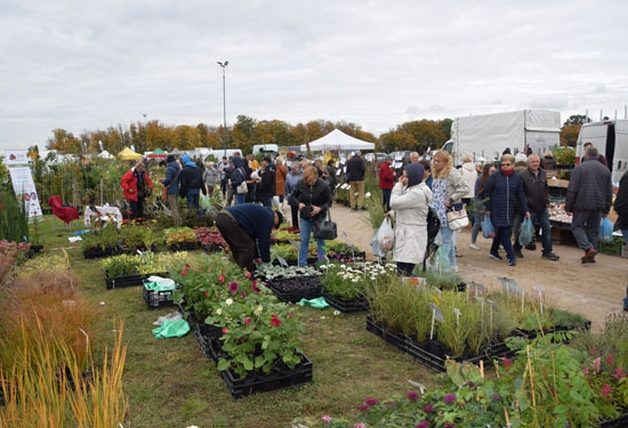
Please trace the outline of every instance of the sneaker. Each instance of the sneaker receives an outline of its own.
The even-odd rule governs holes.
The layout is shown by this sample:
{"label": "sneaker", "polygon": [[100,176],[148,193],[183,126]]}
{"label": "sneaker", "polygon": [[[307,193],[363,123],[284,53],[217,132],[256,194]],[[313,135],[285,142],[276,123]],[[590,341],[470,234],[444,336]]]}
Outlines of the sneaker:
{"label": "sneaker", "polygon": [[514,253],[516,258],[522,258],[524,257],[520,248],[516,248],[518,249],[514,249]]}
{"label": "sneaker", "polygon": [[480,246],[479,246],[475,243],[471,243],[469,246],[470,248],[475,250],[479,250],[481,249]]}
{"label": "sneaker", "polygon": [[552,252],[550,253],[544,253],[542,256],[542,258],[547,259],[552,261],[556,261],[559,260],[560,257]]}
{"label": "sneaker", "polygon": [[508,261],[508,266],[516,266],[517,262],[516,264],[516,259],[512,259]]}
{"label": "sneaker", "polygon": [[499,254],[495,253],[491,253],[490,252],[489,257],[494,260],[499,261],[503,260],[503,259]]}

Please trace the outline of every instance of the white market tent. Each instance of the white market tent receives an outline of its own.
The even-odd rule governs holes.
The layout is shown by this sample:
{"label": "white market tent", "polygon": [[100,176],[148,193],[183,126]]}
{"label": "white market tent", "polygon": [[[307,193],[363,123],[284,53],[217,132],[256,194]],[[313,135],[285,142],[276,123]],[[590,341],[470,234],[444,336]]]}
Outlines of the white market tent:
{"label": "white market tent", "polygon": [[[348,135],[337,129],[334,130],[322,137],[309,143],[310,149],[314,152],[319,151],[338,150],[336,151],[369,150],[374,150],[375,144],[361,140],[357,138]],[[305,143],[299,147],[303,153],[307,150]]]}
{"label": "white market tent", "polygon": [[104,150],[96,156],[98,157],[96,158],[112,159],[114,156],[106,150]]}

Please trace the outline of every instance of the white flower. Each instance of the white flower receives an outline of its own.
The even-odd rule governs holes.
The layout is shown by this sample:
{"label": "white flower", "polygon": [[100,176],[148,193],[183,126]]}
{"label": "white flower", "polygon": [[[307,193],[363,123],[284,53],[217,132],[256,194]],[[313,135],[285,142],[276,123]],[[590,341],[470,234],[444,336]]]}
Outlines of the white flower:
{"label": "white flower", "polygon": [[339,266],[343,269],[347,268],[348,267],[344,264],[342,264]]}
{"label": "white flower", "polygon": [[216,311],[217,316],[218,315],[222,315],[223,311],[222,308],[218,308]]}
{"label": "white flower", "polygon": [[359,279],[357,278],[353,278],[351,281],[355,283],[359,281]]}
{"label": "white flower", "polygon": [[225,302],[225,304],[229,306],[233,304],[234,302],[232,298],[228,298]]}
{"label": "white flower", "polygon": [[263,306],[261,305],[259,305],[255,308],[254,313],[254,314],[258,316],[261,315],[261,314],[263,310]]}

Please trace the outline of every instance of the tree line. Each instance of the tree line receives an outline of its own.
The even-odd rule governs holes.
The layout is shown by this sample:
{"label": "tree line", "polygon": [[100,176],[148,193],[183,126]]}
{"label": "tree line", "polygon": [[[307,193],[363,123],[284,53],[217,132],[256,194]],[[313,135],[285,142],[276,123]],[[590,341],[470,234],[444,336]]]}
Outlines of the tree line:
{"label": "tree line", "polygon": [[[113,154],[117,153],[125,147],[133,146],[138,153],[160,149],[169,151],[174,149],[187,150],[198,147],[219,148],[240,148],[245,154],[250,153],[254,144],[276,144],[281,147],[298,146],[322,137],[336,128],[356,138],[375,143],[377,151],[388,153],[397,150],[406,150],[424,152],[429,148],[436,149],[449,139],[452,119],[432,120],[423,119],[403,123],[377,137],[354,123],[317,120],[295,125],[279,120],[258,120],[241,114],[234,125],[224,130],[222,126],[209,126],[204,124],[190,125],[166,125],[155,119],[144,123],[138,121],[125,126],[112,126],[104,130],[86,131],[77,136],[64,129],[54,129],[46,144],[46,148],[56,150],[63,154],[78,154],[99,152],[102,148]],[[590,120],[582,115],[573,115],[565,122],[561,131],[561,146],[575,146],[580,126]]]}

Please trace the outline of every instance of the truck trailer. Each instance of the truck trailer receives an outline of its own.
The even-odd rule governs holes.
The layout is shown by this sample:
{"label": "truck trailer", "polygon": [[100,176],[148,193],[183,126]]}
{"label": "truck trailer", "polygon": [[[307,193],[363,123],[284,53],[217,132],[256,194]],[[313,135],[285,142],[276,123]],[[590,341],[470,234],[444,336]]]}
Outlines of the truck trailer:
{"label": "truck trailer", "polygon": [[500,156],[507,147],[513,154],[518,151],[525,151],[528,147],[533,152],[541,155],[545,150],[550,149],[560,144],[560,131],[561,125],[559,112],[544,110],[522,110],[512,112],[460,117],[454,119],[451,128],[451,138],[441,148],[453,155],[455,164],[460,164],[465,155],[471,156],[474,161],[497,160]]}

